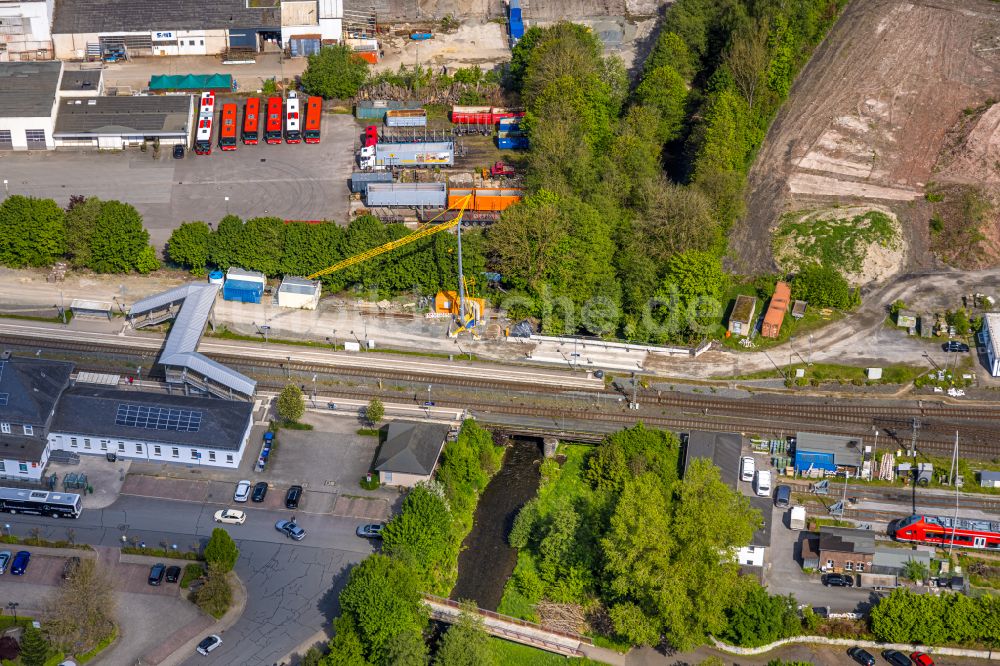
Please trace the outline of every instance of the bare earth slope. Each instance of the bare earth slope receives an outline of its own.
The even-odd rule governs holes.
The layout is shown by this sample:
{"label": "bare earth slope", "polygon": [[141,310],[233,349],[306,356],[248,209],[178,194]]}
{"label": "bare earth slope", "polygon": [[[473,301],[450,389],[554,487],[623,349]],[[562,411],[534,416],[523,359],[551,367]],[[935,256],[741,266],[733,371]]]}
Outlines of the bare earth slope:
{"label": "bare earth slope", "polygon": [[[854,0],[797,79],[791,95],[773,123],[749,175],[748,215],[734,229],[730,244],[737,271],[756,274],[774,269],[770,234],[782,213],[808,204],[878,202],[888,205],[898,214],[913,249],[926,249],[926,220],[908,203],[921,199],[947,130],[955,124],[964,109],[1000,95],[1000,4],[983,0]],[[926,253],[912,251],[910,259],[923,264]]]}

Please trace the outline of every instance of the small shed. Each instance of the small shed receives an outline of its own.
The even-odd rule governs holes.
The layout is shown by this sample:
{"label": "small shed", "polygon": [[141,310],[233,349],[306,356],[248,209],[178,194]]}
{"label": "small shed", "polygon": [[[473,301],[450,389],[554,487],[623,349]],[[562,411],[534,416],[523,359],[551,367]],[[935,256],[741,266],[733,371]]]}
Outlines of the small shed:
{"label": "small shed", "polygon": [[807,302],[802,300],[795,300],[793,304],[791,312],[791,316],[796,319],[801,319],[805,315],[807,307]]}
{"label": "small shed", "polygon": [[817,469],[832,473],[842,469],[850,471],[856,476],[862,462],[863,442],[861,438],[847,436],[802,432],[798,432],[796,438],[794,465],[797,473],[813,469]]}
{"label": "small shed", "polygon": [[988,488],[1000,488],[1000,472],[984,470],[979,472],[979,474],[981,487]]}
{"label": "small shed", "polygon": [[286,276],[282,281],[277,293],[278,306],[282,307],[315,310],[319,303],[321,292],[321,282],[299,277]]}
{"label": "small shed", "polygon": [[897,313],[897,319],[896,323],[898,327],[906,328],[908,329],[917,327],[917,317],[914,312],[907,310],[899,310]]}
{"label": "small shed", "polygon": [[745,295],[739,295],[736,299],[728,323],[728,330],[732,335],[743,336],[750,335],[756,311],[756,297]]}
{"label": "small shed", "polygon": [[790,300],[790,288],[788,284],[782,281],[777,282],[777,283],[762,325],[761,336],[769,338],[778,338],[785,314],[788,309]]}
{"label": "small shed", "polygon": [[266,284],[266,278],[263,273],[245,270],[238,268],[230,268],[227,272],[225,282],[223,286],[223,299],[229,301],[237,301],[245,303],[260,303],[262,299],[264,288]]}

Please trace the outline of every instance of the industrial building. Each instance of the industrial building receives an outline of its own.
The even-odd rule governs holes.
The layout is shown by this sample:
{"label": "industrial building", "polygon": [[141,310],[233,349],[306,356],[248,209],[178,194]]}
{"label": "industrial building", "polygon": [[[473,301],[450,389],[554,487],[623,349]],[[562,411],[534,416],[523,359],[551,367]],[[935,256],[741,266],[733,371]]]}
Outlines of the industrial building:
{"label": "industrial building", "polygon": [[988,368],[992,376],[996,377],[1000,377],[1000,313],[986,313],[983,317],[983,324],[978,335],[981,344],[985,346]]}
{"label": "industrial building", "polygon": [[318,306],[321,294],[321,282],[310,280],[305,278],[286,276],[282,281],[277,292],[277,300],[279,307],[315,310]]}
{"label": "industrial building", "polygon": [[54,148],[53,132],[55,124],[57,104],[63,66],[61,62],[0,62],[0,150],[44,150]]}
{"label": "industrial building", "polygon": [[863,442],[861,438],[835,435],[799,432],[796,437],[794,464],[796,473],[808,473],[812,470],[823,473],[835,473],[839,471],[846,471],[856,477],[861,468],[863,459]]}
{"label": "industrial building", "polygon": [[51,30],[55,0],[1,0],[0,5],[0,62],[19,62],[41,60],[51,60],[53,56]]}
{"label": "industrial building", "polygon": [[192,95],[172,95],[168,96],[69,98],[60,100],[53,137],[56,147],[95,148],[106,150],[119,150],[157,141],[164,146],[182,145],[188,147],[194,120],[194,104]]}
{"label": "industrial building", "polygon": [[119,377],[81,373],[73,379],[74,363],[18,356],[6,352],[0,355],[0,478],[39,483],[52,452],[59,450],[136,459],[236,468],[240,463],[252,425],[253,404],[248,401],[236,401],[118,389]]}
{"label": "industrial building", "polygon": [[175,0],[169,3],[150,3],[145,0],[63,0],[57,7],[52,27],[52,39],[55,57],[61,59],[97,58],[112,50],[123,49],[128,57],[136,56],[215,55],[234,51],[255,53],[265,50],[265,45],[293,47],[294,55],[306,55],[317,50],[324,43],[335,43],[343,38],[343,0],[262,0],[256,3],[245,0],[217,0],[207,3],[200,0]]}

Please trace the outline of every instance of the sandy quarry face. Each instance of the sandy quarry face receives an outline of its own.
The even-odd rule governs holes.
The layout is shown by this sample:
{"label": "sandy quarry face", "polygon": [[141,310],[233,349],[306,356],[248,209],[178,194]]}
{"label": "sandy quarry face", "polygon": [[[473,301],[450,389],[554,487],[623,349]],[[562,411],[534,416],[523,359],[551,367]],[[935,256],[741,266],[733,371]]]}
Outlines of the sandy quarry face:
{"label": "sandy quarry face", "polygon": [[[770,270],[774,265],[768,233],[784,213],[807,205],[869,203],[887,205],[897,212],[907,235],[926,233],[926,219],[914,214],[910,204],[923,198],[926,182],[942,180],[933,170],[948,133],[968,107],[975,107],[991,96],[1000,96],[1000,3],[986,0],[867,0],[851,4],[800,74],[789,99],[773,124],[751,171],[748,213],[733,232],[731,245],[737,267],[749,273]],[[995,129],[1000,120],[991,116],[992,126],[983,126],[984,143],[996,142]],[[991,158],[985,157],[970,166],[973,174],[985,172]],[[990,169],[989,178],[1000,178],[1000,172]]]}

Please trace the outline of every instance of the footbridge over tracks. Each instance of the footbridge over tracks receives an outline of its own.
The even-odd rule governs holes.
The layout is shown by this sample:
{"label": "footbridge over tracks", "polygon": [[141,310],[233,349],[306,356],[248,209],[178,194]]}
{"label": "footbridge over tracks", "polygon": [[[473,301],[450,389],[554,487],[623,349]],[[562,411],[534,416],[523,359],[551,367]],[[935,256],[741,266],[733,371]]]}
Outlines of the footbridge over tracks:
{"label": "footbridge over tracks", "polygon": [[[590,638],[577,634],[547,629],[540,625],[476,607],[475,614],[482,619],[485,631],[496,637],[566,656],[584,657],[586,648],[592,648],[593,644]],[[427,594],[423,594],[423,602],[429,609],[433,619],[451,624],[457,622],[464,609],[459,602]]]}

